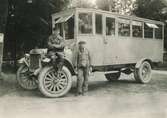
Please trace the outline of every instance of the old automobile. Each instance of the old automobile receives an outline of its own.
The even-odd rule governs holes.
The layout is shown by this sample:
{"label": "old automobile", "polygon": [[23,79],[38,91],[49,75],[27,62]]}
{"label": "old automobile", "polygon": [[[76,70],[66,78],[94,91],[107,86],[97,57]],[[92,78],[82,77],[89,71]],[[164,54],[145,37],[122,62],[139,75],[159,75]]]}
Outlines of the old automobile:
{"label": "old automobile", "polygon": [[50,62],[52,60],[47,57],[47,51],[43,49],[35,49],[30,51],[30,54],[25,54],[25,57],[20,60],[22,64],[19,69],[17,73],[17,79],[19,83],[23,88],[32,90],[38,88],[45,96],[50,97],[60,97],[66,94],[70,90],[72,83],[72,76],[75,76],[76,55],[77,47],[79,41],[87,41],[87,48],[89,49],[92,59],[93,72],[99,71],[104,72],[105,76],[108,81],[117,80],[119,79],[121,73],[129,74],[133,73],[135,78],[137,82],[144,83],[148,83],[151,79],[151,74],[153,66],[156,64],[163,61],[163,51],[164,29],[164,23],[157,21],[130,16],[121,15],[105,11],[95,9],[79,8],[69,9],[69,10],[60,12],[52,15],[52,28],[59,27],[61,36],[65,39],[66,46],[64,51],[65,55],[65,61],[63,69],[60,75],[57,75]]}

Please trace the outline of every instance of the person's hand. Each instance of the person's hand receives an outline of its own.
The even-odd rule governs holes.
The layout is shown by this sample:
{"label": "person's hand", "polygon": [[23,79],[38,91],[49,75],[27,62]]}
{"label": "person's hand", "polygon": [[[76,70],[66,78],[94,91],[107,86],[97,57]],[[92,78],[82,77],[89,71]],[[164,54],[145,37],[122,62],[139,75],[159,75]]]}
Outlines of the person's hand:
{"label": "person's hand", "polygon": [[76,74],[78,72],[77,69],[78,69],[77,66],[74,66],[74,70]]}
{"label": "person's hand", "polygon": [[92,72],[93,68],[92,64],[91,66],[90,64],[90,72]]}

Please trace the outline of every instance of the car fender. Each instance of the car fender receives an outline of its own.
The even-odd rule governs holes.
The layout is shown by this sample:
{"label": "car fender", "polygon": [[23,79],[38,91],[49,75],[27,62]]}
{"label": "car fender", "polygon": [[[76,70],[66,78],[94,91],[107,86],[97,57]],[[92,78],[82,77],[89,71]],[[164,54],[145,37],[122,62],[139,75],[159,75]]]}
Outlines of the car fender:
{"label": "car fender", "polygon": [[135,68],[139,68],[144,61],[148,61],[151,65],[152,67],[152,60],[147,58],[143,58],[137,62],[135,66]]}
{"label": "car fender", "polygon": [[24,56],[23,58],[22,58],[18,60],[18,64],[20,65],[24,64],[29,67],[29,63]]}
{"label": "car fender", "polygon": [[64,61],[64,66],[66,66],[70,71],[72,75],[75,75],[76,73],[73,65],[71,61],[67,58],[65,58]]}

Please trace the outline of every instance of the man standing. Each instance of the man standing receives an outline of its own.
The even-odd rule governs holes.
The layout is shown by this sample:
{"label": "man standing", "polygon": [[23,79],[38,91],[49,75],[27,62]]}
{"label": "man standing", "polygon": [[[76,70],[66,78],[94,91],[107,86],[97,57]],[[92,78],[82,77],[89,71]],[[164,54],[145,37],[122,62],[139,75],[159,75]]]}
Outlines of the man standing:
{"label": "man standing", "polygon": [[[53,29],[53,34],[49,37],[48,46],[48,53],[52,60],[53,65],[54,69],[56,69],[58,73],[60,72],[63,66],[64,62],[64,52],[65,42],[63,38],[63,37],[60,36],[60,32],[58,28],[56,29],[57,28]],[[56,58],[57,55],[57,60]]]}
{"label": "man standing", "polygon": [[79,44],[79,49],[77,55],[77,66],[78,72],[77,87],[77,95],[82,95],[80,94],[84,95],[86,91],[87,92],[88,90],[88,84],[89,72],[91,64],[91,59],[89,51],[87,50],[85,46],[86,42],[82,41],[80,41]]}

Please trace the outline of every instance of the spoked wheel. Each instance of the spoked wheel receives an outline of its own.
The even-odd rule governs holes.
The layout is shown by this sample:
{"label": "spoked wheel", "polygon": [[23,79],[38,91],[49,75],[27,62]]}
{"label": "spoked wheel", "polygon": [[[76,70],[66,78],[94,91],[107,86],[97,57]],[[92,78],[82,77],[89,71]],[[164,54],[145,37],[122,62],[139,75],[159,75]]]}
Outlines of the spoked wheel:
{"label": "spoked wheel", "polygon": [[134,75],[136,80],[137,81],[141,83],[146,83],[150,82],[152,73],[152,71],[150,63],[146,61],[144,61],[140,66],[140,67],[135,69]]}
{"label": "spoked wheel", "polygon": [[69,68],[63,67],[62,71],[57,74],[57,73],[53,67],[47,67],[43,68],[43,69],[39,75],[39,88],[42,94],[43,94],[47,97],[60,97],[65,95],[71,88],[72,84],[72,80],[70,71],[67,69]]}
{"label": "spoked wheel", "polygon": [[20,66],[20,67],[17,72],[17,80],[20,86],[25,89],[30,90],[32,90],[37,89],[38,85],[37,84],[37,78],[35,76],[31,76],[29,70],[28,66],[24,65]]}

